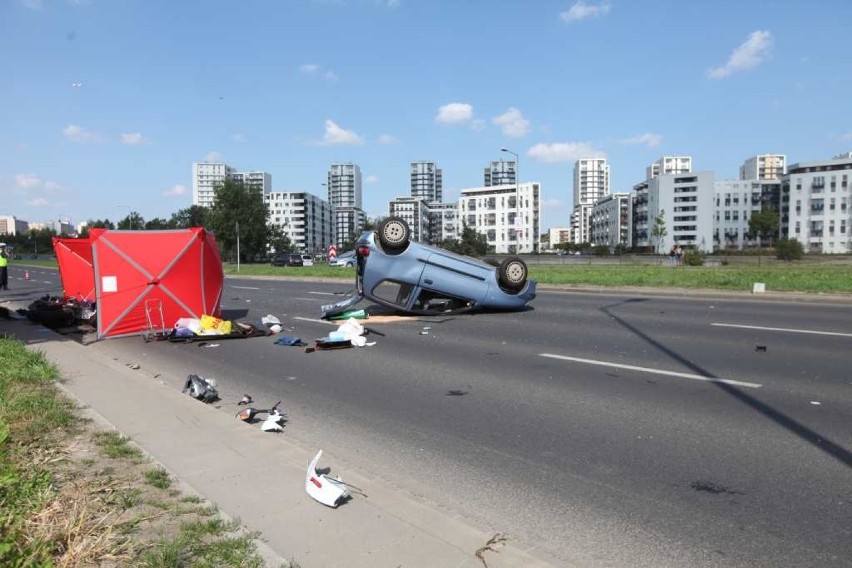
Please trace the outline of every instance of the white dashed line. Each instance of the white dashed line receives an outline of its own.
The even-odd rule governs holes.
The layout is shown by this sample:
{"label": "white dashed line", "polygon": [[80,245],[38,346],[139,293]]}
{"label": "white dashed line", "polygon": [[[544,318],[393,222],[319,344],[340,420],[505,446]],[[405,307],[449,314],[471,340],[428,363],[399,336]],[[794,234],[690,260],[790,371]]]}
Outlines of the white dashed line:
{"label": "white dashed line", "polygon": [[706,376],[649,368],[596,360],[585,359],[546,353],[541,353],[540,356],[545,357],[588,364],[622,369],[688,379],[716,383],[721,383],[729,385],[751,388],[760,388],[762,384],[710,377]]}
{"label": "white dashed line", "polygon": [[800,329],[780,328],[745,325],[718,323],[711,323],[712,326],[727,327],[769,331],[776,331],[794,333],[821,335],[847,337],[852,337],[852,334],[848,333],[832,332],[809,330]]}
{"label": "white dashed line", "polygon": [[234,289],[251,290],[260,290],[260,288],[256,287],[235,286],[232,286],[230,287]]}

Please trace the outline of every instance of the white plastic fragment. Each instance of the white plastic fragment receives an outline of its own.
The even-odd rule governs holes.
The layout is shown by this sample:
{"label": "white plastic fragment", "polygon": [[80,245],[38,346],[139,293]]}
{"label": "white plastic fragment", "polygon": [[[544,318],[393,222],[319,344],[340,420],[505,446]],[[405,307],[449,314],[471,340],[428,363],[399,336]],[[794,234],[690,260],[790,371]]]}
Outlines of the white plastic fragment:
{"label": "white plastic fragment", "polygon": [[305,484],[307,494],[317,501],[329,507],[335,508],[344,501],[349,498],[349,494],[345,487],[345,485],[340,477],[332,478],[324,474],[318,474],[316,468],[323,451],[319,450],[315,457],[308,464],[306,475]]}
{"label": "white plastic fragment", "polygon": [[821,405],[821,402],[817,401],[810,401],[810,404],[815,405]]}

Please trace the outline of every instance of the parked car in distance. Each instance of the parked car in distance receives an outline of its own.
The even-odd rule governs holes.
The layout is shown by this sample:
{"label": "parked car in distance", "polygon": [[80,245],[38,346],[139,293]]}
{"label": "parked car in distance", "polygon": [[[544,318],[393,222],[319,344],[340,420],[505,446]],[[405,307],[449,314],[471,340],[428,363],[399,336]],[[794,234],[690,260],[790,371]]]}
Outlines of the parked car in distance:
{"label": "parked car in distance", "polygon": [[400,312],[421,315],[436,315],[486,309],[499,310],[522,310],[535,298],[536,282],[529,279],[527,267],[523,260],[516,256],[511,256],[499,262],[487,262],[410,240],[410,230],[405,220],[397,217],[390,217],[381,222],[375,230],[363,233],[356,243],[356,293],[334,304],[323,307],[324,317],[338,315],[365,298]]}
{"label": "parked car in distance", "polygon": [[338,256],[334,259],[329,261],[329,266],[346,267],[355,266],[356,262],[356,256],[355,251],[347,251]]}
{"label": "parked car in distance", "polygon": [[277,267],[299,267],[303,266],[302,255],[294,253],[279,253],[272,260],[271,265]]}
{"label": "parked car in distance", "polygon": [[303,266],[313,266],[314,262],[313,263],[313,258],[311,255],[303,254],[301,257],[303,262]]}

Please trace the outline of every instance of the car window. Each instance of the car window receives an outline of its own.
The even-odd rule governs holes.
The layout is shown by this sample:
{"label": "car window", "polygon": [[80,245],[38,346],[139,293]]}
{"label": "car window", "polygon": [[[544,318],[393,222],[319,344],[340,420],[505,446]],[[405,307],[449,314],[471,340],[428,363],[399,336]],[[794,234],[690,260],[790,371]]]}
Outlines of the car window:
{"label": "car window", "polygon": [[389,280],[382,280],[373,290],[373,296],[404,308],[407,304],[410,296],[414,288],[414,286]]}
{"label": "car window", "polygon": [[447,294],[426,289],[422,289],[419,294],[412,308],[414,310],[436,313],[436,314],[450,312],[469,307],[471,303],[470,301]]}

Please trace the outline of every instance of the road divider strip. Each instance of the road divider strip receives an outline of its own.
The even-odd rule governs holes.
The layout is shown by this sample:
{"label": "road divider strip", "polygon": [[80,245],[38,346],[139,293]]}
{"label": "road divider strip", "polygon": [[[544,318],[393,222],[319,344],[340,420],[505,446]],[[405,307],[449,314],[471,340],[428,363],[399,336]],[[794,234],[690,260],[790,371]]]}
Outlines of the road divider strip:
{"label": "road divider strip", "polygon": [[832,332],[800,329],[780,328],[747,325],[718,323],[711,323],[711,326],[726,327],[747,329],[767,331],[776,331],[794,333],[821,335],[845,337],[852,337],[851,333]]}
{"label": "road divider strip", "polygon": [[539,356],[556,359],[594,365],[655,374],[708,382],[724,384],[749,388],[761,388],[761,384],[719,378],[693,374],[642,367],[618,363],[580,358],[546,353],[540,353]]}

